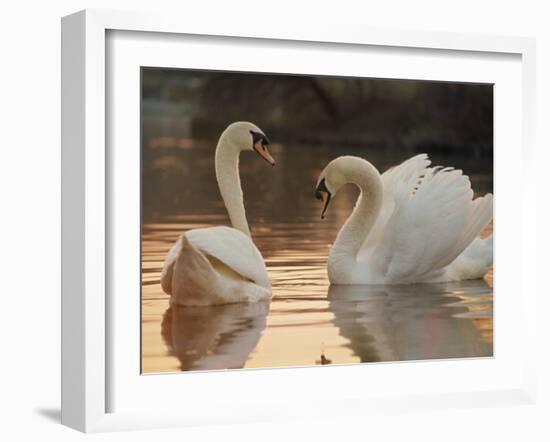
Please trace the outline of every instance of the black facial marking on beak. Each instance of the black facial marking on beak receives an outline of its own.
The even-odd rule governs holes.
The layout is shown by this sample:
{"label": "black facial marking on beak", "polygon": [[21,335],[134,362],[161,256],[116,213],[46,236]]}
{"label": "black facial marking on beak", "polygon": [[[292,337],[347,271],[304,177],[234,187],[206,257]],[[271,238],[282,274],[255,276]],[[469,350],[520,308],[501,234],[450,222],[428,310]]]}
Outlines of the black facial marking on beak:
{"label": "black facial marking on beak", "polygon": [[331,199],[331,195],[330,191],[329,191],[326,186],[325,179],[324,177],[319,183],[316,189],[315,194],[316,198],[322,201],[324,201],[324,205],[323,210],[321,215],[321,219],[324,219],[324,217]]}
{"label": "black facial marking on beak", "polygon": [[270,142],[268,138],[265,134],[257,132],[250,130],[252,137],[253,150],[254,150],[267,162],[273,166],[275,165],[275,162],[269,153],[267,147]]}

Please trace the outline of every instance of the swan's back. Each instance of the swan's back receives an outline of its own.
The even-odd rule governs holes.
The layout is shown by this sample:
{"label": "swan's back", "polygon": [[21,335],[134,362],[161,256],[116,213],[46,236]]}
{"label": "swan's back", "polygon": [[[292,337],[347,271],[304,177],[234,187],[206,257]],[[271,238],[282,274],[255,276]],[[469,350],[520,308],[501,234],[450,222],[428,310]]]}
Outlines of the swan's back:
{"label": "swan's back", "polygon": [[453,168],[431,167],[427,155],[423,154],[414,157],[383,174],[384,199],[381,213],[373,229],[362,247],[360,259],[367,262],[370,268],[375,270],[384,282],[414,282],[443,269],[455,260],[481,232],[484,227],[492,220],[492,194],[474,200],[469,178]]}
{"label": "swan's back", "polygon": [[266,268],[262,257],[256,246],[248,236],[236,229],[224,226],[208,228],[196,229],[185,232],[176,242],[168,253],[166,257],[161,275],[161,285],[166,294],[172,294],[172,281],[174,265],[182,249],[182,241],[183,237],[192,244],[194,248],[208,256],[222,263],[241,277],[269,290],[270,284]]}

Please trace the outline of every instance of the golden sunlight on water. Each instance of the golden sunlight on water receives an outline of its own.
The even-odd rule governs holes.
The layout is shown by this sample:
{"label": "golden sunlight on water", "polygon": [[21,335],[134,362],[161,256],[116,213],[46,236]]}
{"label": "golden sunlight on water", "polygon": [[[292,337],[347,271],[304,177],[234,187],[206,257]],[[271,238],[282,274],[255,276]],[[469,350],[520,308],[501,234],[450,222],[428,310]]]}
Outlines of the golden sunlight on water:
{"label": "golden sunlight on water", "polygon": [[[142,373],[217,369],[297,366],[332,363],[337,364],[364,362],[491,356],[493,352],[493,304],[492,271],[482,280],[451,284],[372,287],[329,287],[326,271],[328,248],[353,207],[357,193],[351,186],[339,192],[332,202],[326,219],[321,222],[319,202],[314,199],[313,191],[320,170],[336,155],[352,154],[369,158],[382,171],[407,157],[397,158],[369,150],[314,146],[284,146],[271,144],[272,152],[277,161],[276,168],[269,168],[252,154],[242,156],[240,166],[245,204],[253,238],[266,262],[273,289],[273,298],[270,303],[184,308],[169,308],[169,298],[161,289],[159,279],[165,255],[181,233],[194,228],[230,224],[220,198],[215,177],[212,151],[199,148],[185,149],[169,155],[160,153],[144,158],[143,195],[142,255]],[[434,164],[452,164],[468,171],[474,189],[481,194],[491,190],[492,177],[478,168],[477,162],[458,157],[434,159]],[[493,231],[490,225],[483,234]]]}
{"label": "golden sunlight on water", "polygon": [[[159,279],[165,254],[181,233],[193,228],[227,224],[226,215],[210,213],[168,216],[142,226],[142,373],[152,373],[191,370],[299,366],[326,363],[338,364],[364,362],[491,356],[493,351],[493,310],[492,271],[482,280],[448,284],[370,287],[329,287],[326,271],[327,245],[349,212],[349,201],[332,207],[335,213],[324,229],[319,228],[316,221],[279,222],[252,228],[253,236],[266,261],[273,288],[273,300],[268,303],[186,308],[169,308],[169,298],[161,290]],[[313,214],[319,212],[316,206],[310,208]],[[490,225],[483,234],[493,231]]]}

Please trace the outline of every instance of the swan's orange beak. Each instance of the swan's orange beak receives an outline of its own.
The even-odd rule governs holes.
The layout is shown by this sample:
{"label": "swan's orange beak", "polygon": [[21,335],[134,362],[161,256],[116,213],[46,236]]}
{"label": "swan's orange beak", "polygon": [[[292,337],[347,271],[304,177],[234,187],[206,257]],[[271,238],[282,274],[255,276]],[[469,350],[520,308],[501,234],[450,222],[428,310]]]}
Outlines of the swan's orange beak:
{"label": "swan's orange beak", "polygon": [[254,145],[254,150],[272,166],[276,164],[274,159],[269,152],[267,148],[267,146],[263,140],[258,140]]}

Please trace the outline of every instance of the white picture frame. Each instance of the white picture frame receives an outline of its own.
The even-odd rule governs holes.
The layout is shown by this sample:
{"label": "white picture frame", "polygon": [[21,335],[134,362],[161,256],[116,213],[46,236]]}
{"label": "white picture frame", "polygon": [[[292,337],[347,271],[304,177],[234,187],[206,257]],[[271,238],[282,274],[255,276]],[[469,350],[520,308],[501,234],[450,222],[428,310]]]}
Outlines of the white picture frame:
{"label": "white picture frame", "polygon": [[[108,117],[106,67],[108,62],[107,33],[114,31],[151,33],[270,40],[274,42],[320,44],[338,44],[341,48],[358,46],[467,52],[482,58],[487,54],[507,54],[519,57],[521,65],[521,120],[516,122],[519,126],[523,189],[534,189],[534,174],[530,174],[535,162],[534,134],[535,78],[535,41],[525,38],[367,29],[338,26],[317,26],[312,23],[300,28],[281,24],[275,29],[260,23],[240,23],[236,21],[213,22],[206,19],[159,16],[151,14],[88,10],[62,18],[62,366],[62,423],[85,432],[207,424],[219,422],[244,422],[314,416],[361,415],[382,410],[389,412],[413,409],[451,408],[533,402],[536,390],[534,367],[534,339],[525,339],[519,363],[508,382],[468,391],[450,392],[439,386],[424,394],[413,393],[341,396],[332,391],[326,397],[312,397],[299,406],[275,401],[268,403],[253,403],[250,396],[241,398],[224,409],[222,402],[193,410],[173,406],[127,411],[112,410],[109,404],[109,391],[113,388],[109,375],[113,358],[109,343],[109,328],[112,324],[108,298],[109,278],[109,247],[112,231],[107,228],[112,206],[108,183],[109,178],[106,122]],[[520,318],[523,336],[533,336],[536,325],[526,318],[535,318],[536,288],[534,279],[520,277],[527,272],[527,256],[535,256],[535,216],[536,192],[523,190],[519,193],[523,210],[517,216],[521,226],[519,248],[521,273],[515,277],[522,296],[523,314]],[[250,381],[250,388],[257,389],[255,382],[264,382],[269,370],[230,374],[243,385]],[[279,380],[308,375],[309,368],[277,370]],[[354,366],[345,373],[357,377],[363,366]],[[392,370],[389,364],[378,364],[377,372]],[[175,376],[164,376],[163,384],[174,382]],[[193,379],[200,384],[205,374]],[[332,375],[341,368],[330,368]],[[416,370],[426,370],[427,364]]]}

